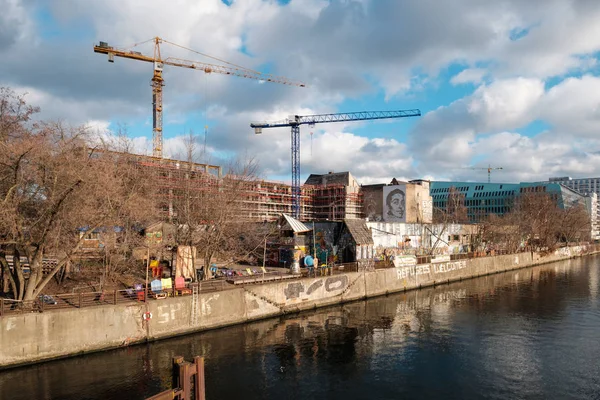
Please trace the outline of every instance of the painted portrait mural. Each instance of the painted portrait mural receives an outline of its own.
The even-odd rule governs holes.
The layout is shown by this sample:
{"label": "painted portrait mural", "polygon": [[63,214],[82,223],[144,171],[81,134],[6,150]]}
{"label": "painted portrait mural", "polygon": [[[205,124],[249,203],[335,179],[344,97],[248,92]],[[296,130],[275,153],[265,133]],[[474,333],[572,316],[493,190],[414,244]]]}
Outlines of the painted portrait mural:
{"label": "painted portrait mural", "polygon": [[394,185],[392,186],[387,186],[383,187],[383,220],[387,222],[406,222],[406,185]]}
{"label": "painted portrait mural", "polygon": [[369,221],[383,221],[382,214],[383,207],[382,200],[382,195],[380,190],[375,190],[363,189],[363,199],[365,214]]}

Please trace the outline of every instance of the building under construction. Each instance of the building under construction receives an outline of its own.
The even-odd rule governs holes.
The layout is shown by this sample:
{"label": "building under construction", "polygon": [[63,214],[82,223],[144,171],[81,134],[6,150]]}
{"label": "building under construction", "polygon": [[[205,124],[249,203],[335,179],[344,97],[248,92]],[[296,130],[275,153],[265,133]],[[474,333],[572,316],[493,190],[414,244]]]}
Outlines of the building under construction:
{"label": "building under construction", "polygon": [[[195,197],[219,189],[223,178],[223,172],[220,166],[189,162],[142,155],[132,155],[136,163],[147,172],[155,188],[161,213],[166,220],[177,220],[177,214],[174,205],[178,199],[188,195]],[[301,206],[300,211],[302,220],[337,220],[362,218],[364,214],[362,208],[362,197],[359,184],[349,172],[336,173],[331,172],[321,175],[311,174],[301,189]],[[292,214],[293,208],[292,189],[290,185],[282,182],[263,180],[247,179],[240,187],[239,201],[241,205],[239,218],[254,221],[274,221],[283,214]]]}

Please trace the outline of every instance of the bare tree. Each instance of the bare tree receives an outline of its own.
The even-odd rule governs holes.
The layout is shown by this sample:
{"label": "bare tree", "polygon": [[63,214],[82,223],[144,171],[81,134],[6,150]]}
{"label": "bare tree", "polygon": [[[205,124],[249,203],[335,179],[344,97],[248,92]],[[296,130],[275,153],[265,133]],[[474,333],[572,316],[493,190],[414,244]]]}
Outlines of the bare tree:
{"label": "bare tree", "polygon": [[210,174],[192,171],[193,163],[188,163],[190,170],[184,179],[184,183],[173,197],[173,205],[175,220],[177,227],[176,240],[178,244],[195,247],[205,267],[205,277],[210,279],[209,267],[215,259],[232,261],[237,256],[248,254],[248,249],[257,249],[258,243],[256,239],[257,231],[252,229],[253,224],[248,223],[251,219],[249,215],[245,216],[245,202],[248,201],[257,183],[257,163],[252,159],[245,162],[238,161],[231,164],[221,178]]}
{"label": "bare tree", "polygon": [[[8,272],[13,296],[20,300],[34,300],[58,271],[75,256],[88,233],[102,228],[120,226],[127,228],[151,215],[152,207],[145,206],[152,197],[145,182],[131,157],[99,146],[90,147],[89,132],[81,128],[70,128],[57,123],[28,124],[29,118],[36,109],[26,106],[22,97],[16,96],[12,91],[4,89],[0,91],[0,127],[0,202],[0,263]],[[58,263],[49,271],[43,271],[43,259],[48,256],[58,259]],[[20,261],[21,256],[26,257],[30,273],[26,274]],[[13,257],[13,268],[9,270],[6,256],[11,252]]]}
{"label": "bare tree", "polygon": [[542,192],[533,192],[529,193],[522,193],[513,203],[510,212],[501,217],[495,216],[490,216],[482,222],[484,239],[488,244],[492,244],[511,252],[516,251],[526,242],[532,249],[540,251],[552,251],[562,242],[566,242],[589,239],[590,229],[590,216],[582,205],[567,205],[563,208],[558,206],[558,196]]}
{"label": "bare tree", "polygon": [[445,208],[434,208],[434,212],[433,219],[434,223],[455,223],[459,224],[468,223],[469,220],[465,203],[465,195],[459,191],[454,187],[450,187]]}
{"label": "bare tree", "polygon": [[582,204],[577,204],[567,208],[561,213],[557,226],[559,235],[561,239],[568,243],[571,242],[587,241],[590,239],[591,231],[591,217]]}

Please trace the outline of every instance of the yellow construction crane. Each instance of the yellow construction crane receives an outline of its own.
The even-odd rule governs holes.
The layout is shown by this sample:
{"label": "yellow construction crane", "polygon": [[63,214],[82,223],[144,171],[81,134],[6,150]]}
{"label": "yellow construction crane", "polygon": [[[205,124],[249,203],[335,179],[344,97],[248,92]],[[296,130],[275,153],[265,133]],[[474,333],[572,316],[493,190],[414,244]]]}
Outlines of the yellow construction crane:
{"label": "yellow construction crane", "polygon": [[[116,56],[141,61],[153,63],[154,71],[151,81],[153,101],[153,156],[162,157],[163,142],[162,127],[162,89],[164,82],[162,74],[164,65],[188,68],[202,71],[206,73],[216,73],[254,79],[261,81],[277,83],[302,87],[307,86],[303,83],[293,81],[284,77],[280,77],[251,70],[195,51],[160,38],[156,37],[147,41],[135,44],[133,47],[152,41],[154,42],[154,54],[150,56],[128,49],[121,49],[109,46],[105,41],[94,47],[94,52],[108,55],[108,61],[113,63]],[[172,57],[162,58],[160,46],[163,42],[216,60],[227,65],[218,65]]]}
{"label": "yellow construction crane", "polygon": [[491,171],[494,170],[501,170],[504,168],[500,167],[492,167],[489,164],[487,168],[483,167],[470,167],[466,169],[477,170],[487,170],[488,176],[488,183],[490,183],[491,179]]}

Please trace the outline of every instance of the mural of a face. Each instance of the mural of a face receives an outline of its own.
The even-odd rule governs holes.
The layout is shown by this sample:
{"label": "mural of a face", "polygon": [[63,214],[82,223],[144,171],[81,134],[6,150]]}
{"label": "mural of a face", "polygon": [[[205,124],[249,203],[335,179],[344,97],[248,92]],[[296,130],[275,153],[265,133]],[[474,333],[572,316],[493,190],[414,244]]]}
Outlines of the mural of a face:
{"label": "mural of a face", "polygon": [[405,192],[400,189],[393,189],[387,194],[385,203],[386,207],[386,220],[393,221],[403,221],[405,218]]}
{"label": "mural of a face", "polygon": [[382,196],[376,193],[372,192],[366,192],[364,195],[365,212],[365,216],[367,217],[369,221],[382,221]]}

